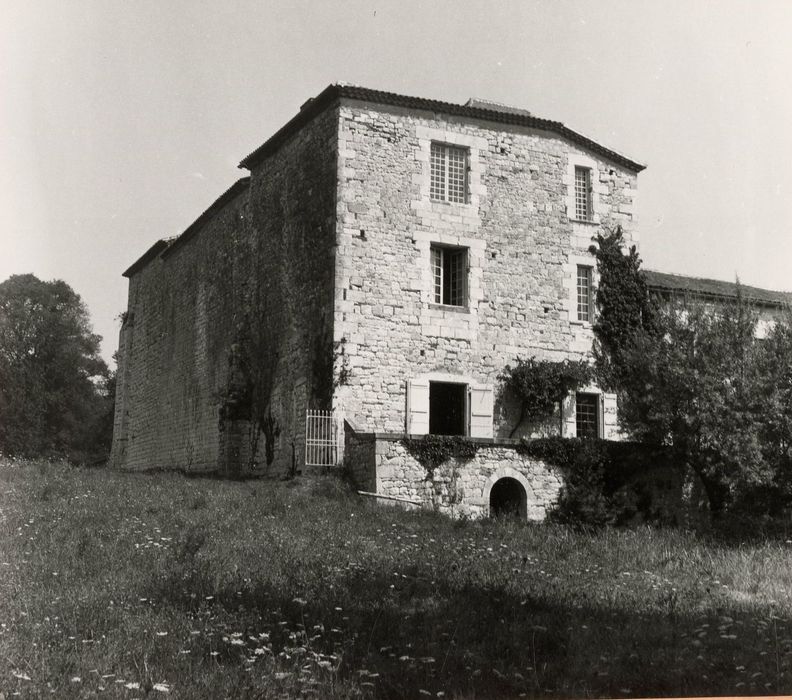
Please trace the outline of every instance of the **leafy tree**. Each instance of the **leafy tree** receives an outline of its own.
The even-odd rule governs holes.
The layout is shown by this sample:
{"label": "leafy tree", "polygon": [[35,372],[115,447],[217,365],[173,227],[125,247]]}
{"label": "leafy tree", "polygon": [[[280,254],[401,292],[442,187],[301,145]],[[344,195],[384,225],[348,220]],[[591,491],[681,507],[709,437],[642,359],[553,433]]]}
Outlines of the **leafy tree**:
{"label": "leafy tree", "polygon": [[77,293],[63,281],[44,282],[29,274],[13,276],[0,284],[0,452],[24,456],[57,455],[86,460],[106,447],[107,431],[105,424],[103,438],[101,424],[111,410],[113,379],[99,352],[100,337],[92,332],[87,308]]}
{"label": "leafy tree", "polygon": [[622,228],[618,226],[607,234],[598,233],[590,250],[596,255],[599,277],[596,301],[598,312],[594,326],[595,335],[594,352],[598,378],[603,388],[612,389],[620,383],[620,372],[625,364],[621,354],[631,348],[636,337],[655,336],[660,332],[658,306],[649,293],[644,274],[640,269],[641,261],[634,245],[625,251],[625,245]]}
{"label": "leafy tree", "polygon": [[598,237],[596,251],[601,278],[609,282],[599,288],[597,298],[599,315],[594,327],[596,340],[596,368],[602,382],[618,393],[620,425],[636,440],[671,446],[680,465],[689,465],[702,481],[713,516],[768,487],[776,488],[788,457],[792,428],[792,337],[788,324],[780,323],[767,342],[756,339],[757,317],[753,308],[744,300],[739,288],[735,302],[707,306],[691,302],[669,303],[661,308],[651,303],[635,249],[622,253],[619,231]]}

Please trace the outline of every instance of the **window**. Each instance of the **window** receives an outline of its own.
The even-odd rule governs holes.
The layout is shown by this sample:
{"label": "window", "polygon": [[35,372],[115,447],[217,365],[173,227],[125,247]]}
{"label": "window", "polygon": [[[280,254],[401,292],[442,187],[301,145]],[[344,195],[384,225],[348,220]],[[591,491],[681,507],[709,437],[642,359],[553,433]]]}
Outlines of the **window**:
{"label": "window", "polygon": [[433,297],[434,303],[454,306],[467,306],[467,249],[431,246],[431,260],[433,284]]}
{"label": "window", "polygon": [[584,221],[592,221],[591,185],[591,169],[586,167],[575,166],[575,218]]}
{"label": "window", "polygon": [[458,203],[465,203],[467,190],[467,149],[433,142],[431,146],[430,168],[431,172],[430,183],[430,198],[434,200]]}
{"label": "window", "polygon": [[432,373],[409,380],[407,384],[407,392],[406,431],[411,434],[434,434],[469,435],[475,437],[493,437],[494,393],[492,387],[472,384],[466,378],[456,377],[443,373]]}
{"label": "window", "polygon": [[599,394],[576,393],[576,433],[578,438],[596,438],[600,436],[599,425]]}
{"label": "window", "polygon": [[591,323],[592,317],[592,268],[587,266],[577,266],[577,320]]}
{"label": "window", "polygon": [[466,408],[467,388],[465,384],[429,381],[429,433],[439,435],[466,435]]}

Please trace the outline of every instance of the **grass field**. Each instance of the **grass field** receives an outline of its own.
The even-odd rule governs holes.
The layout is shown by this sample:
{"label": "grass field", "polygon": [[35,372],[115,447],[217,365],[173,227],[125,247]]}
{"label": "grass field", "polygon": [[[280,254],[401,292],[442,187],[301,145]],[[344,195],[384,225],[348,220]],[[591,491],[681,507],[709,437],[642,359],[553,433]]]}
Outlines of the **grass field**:
{"label": "grass field", "polygon": [[784,694],[792,691],[792,544],[784,541],[725,547],[679,531],[633,530],[582,536],[556,526],[529,526],[506,522],[453,522],[431,513],[403,511],[362,501],[335,479],[234,483],[169,475],[130,475],[0,460],[0,697],[244,698],[249,697],[561,697],[723,694]]}

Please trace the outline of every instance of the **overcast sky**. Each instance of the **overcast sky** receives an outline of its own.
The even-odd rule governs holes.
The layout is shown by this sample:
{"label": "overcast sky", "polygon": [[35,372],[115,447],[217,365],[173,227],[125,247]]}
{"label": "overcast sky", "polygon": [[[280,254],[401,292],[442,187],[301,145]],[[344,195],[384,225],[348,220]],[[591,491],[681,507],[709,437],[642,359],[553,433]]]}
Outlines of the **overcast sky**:
{"label": "overcast sky", "polygon": [[0,0],[0,279],[29,271],[44,279],[63,278],[85,298],[108,359],[117,348],[118,315],[126,306],[127,281],[120,274],[157,239],[179,234],[241,174],[236,165],[329,83],[341,81],[413,95],[463,103],[471,95],[527,108],[540,117],[558,120],[649,167],[639,177],[639,219],[642,255],[648,268],[743,282],[771,288],[792,289],[792,0],[610,2],[371,0],[301,2],[165,0]]}

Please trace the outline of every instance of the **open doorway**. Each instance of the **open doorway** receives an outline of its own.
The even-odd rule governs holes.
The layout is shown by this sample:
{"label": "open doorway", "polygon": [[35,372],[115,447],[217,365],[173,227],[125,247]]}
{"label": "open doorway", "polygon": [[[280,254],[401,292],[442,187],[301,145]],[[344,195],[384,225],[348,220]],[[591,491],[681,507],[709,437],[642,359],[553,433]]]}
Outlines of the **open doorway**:
{"label": "open doorway", "polygon": [[514,478],[504,477],[495,482],[490,491],[489,501],[491,517],[517,517],[521,519],[527,519],[527,494],[522,484]]}
{"label": "open doorway", "polygon": [[430,434],[464,436],[467,432],[467,384],[429,381],[429,430]]}

